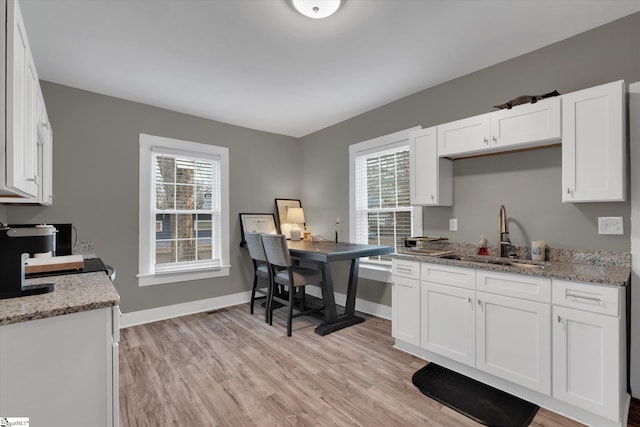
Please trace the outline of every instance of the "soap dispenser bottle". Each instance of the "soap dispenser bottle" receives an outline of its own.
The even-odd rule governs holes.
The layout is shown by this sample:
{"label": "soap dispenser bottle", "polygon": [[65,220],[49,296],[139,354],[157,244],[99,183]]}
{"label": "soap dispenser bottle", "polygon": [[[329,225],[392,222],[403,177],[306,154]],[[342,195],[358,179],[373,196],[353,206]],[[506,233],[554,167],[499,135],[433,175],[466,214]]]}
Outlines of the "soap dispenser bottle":
{"label": "soap dispenser bottle", "polygon": [[489,254],[488,251],[488,243],[484,235],[480,235],[480,241],[478,245],[477,255],[486,256]]}

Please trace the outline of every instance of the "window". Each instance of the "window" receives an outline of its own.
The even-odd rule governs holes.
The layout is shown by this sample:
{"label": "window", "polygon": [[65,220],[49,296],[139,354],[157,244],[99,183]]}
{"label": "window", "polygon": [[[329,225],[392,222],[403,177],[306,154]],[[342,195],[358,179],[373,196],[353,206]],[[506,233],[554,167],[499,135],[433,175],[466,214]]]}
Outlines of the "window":
{"label": "window", "polygon": [[149,285],[224,276],[229,275],[228,198],[228,148],[140,134],[140,219],[139,286]]}
{"label": "window", "polygon": [[[410,202],[409,142],[408,137],[410,131],[420,129],[417,127],[350,146],[350,241],[357,243],[388,245],[399,249],[404,243],[404,238],[414,235],[422,228],[422,207],[411,207]],[[362,266],[387,265],[391,262],[389,255],[362,260]]]}

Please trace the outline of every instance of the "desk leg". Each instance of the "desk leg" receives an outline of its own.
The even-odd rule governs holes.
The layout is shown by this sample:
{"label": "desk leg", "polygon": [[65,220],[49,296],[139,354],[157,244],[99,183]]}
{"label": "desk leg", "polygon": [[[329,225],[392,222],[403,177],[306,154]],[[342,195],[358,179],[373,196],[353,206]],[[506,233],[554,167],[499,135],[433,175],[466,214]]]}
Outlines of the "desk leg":
{"label": "desk leg", "polygon": [[[338,317],[336,313],[333,291],[333,286],[332,282],[327,282],[327,293],[331,293],[330,297],[332,304],[327,307],[332,307],[332,316],[330,319],[325,316],[326,322],[316,327],[315,332],[323,336],[352,325],[364,322],[364,318],[355,316],[355,303],[358,278],[357,276],[359,263],[359,258],[354,258],[351,262],[348,288],[344,314]],[[328,272],[328,277],[330,278],[330,272],[328,261],[325,265]],[[324,304],[328,304],[327,298]]]}
{"label": "desk leg", "polygon": [[354,258],[351,262],[349,280],[347,293],[347,297],[345,307],[345,315],[353,316],[355,312],[355,303],[357,290],[358,280],[358,276],[359,258]]}
{"label": "desk leg", "polygon": [[330,264],[329,262],[324,262],[322,268],[322,276],[324,284],[324,288],[322,290],[323,301],[325,306],[325,322],[328,323],[335,322],[337,319],[337,313],[334,294],[334,290],[331,271]]}

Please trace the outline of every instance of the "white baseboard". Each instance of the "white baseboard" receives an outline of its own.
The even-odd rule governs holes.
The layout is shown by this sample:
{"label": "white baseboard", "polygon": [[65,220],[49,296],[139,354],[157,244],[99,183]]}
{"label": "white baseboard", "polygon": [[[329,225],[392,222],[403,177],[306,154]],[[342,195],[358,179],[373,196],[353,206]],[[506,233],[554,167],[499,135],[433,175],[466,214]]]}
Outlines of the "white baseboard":
{"label": "white baseboard", "polygon": [[137,311],[123,314],[120,320],[120,327],[123,328],[188,315],[227,307],[245,303],[250,301],[251,290],[245,292],[211,298],[150,309]]}
{"label": "white baseboard", "polygon": [[[197,313],[219,309],[249,302],[251,293],[249,290],[245,292],[218,297],[167,306],[132,312],[122,314],[120,321],[120,329],[138,325]],[[356,298],[356,310],[371,315],[389,320],[391,319],[391,307]],[[334,297],[337,304],[344,306],[346,302],[346,295],[341,293],[335,292]],[[307,287],[307,294],[321,298],[321,292],[320,288],[312,287]]]}

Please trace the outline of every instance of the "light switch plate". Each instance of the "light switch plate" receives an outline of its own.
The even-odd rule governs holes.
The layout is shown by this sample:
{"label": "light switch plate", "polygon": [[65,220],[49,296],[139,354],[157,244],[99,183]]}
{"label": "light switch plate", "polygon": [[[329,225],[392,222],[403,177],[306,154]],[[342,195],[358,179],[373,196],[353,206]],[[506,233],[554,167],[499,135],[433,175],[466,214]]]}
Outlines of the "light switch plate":
{"label": "light switch plate", "polygon": [[623,217],[598,217],[598,233],[604,235],[621,235],[624,233],[623,226]]}
{"label": "light switch plate", "polygon": [[452,231],[458,231],[458,229],[457,218],[452,218],[450,219],[449,220],[449,230]]}

